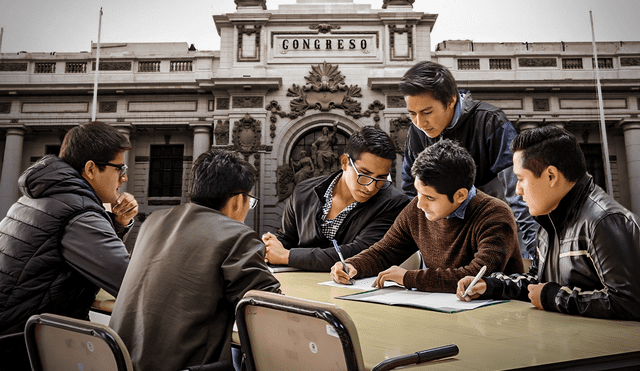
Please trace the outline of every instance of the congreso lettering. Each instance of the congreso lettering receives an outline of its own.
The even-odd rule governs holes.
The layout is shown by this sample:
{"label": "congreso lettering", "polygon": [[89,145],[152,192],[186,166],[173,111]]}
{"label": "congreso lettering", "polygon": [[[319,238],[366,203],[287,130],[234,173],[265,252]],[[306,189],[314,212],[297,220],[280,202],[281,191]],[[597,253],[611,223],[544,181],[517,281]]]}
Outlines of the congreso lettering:
{"label": "congreso lettering", "polygon": [[368,44],[366,39],[312,39],[307,38],[303,39],[282,39],[282,49],[287,50],[293,49],[294,50],[322,50],[320,49],[329,50],[334,49],[338,50],[345,49],[360,49],[364,50],[367,49]]}

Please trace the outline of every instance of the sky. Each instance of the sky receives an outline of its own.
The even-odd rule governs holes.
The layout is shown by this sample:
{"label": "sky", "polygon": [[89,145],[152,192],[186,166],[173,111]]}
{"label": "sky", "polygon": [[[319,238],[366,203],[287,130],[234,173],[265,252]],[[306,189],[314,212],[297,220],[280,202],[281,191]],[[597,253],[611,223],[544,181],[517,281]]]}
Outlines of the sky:
{"label": "sky", "polygon": [[[101,34],[101,43],[114,42],[183,42],[194,45],[198,50],[220,50],[220,40],[212,16],[216,14],[233,13],[237,9],[233,0],[102,0],[0,0],[0,25],[4,30],[0,52],[5,53],[26,52],[77,52],[90,50],[91,42],[97,41],[100,6],[103,10]],[[596,41],[640,41],[640,0],[415,0],[413,10],[438,15],[431,37],[431,51],[435,50],[437,43],[447,40],[471,40],[475,42],[551,42],[592,41],[589,11],[593,12]],[[277,10],[279,4],[292,4],[297,0],[267,0],[268,10]],[[352,0],[359,4],[371,4],[372,9],[381,9],[383,0]]]}

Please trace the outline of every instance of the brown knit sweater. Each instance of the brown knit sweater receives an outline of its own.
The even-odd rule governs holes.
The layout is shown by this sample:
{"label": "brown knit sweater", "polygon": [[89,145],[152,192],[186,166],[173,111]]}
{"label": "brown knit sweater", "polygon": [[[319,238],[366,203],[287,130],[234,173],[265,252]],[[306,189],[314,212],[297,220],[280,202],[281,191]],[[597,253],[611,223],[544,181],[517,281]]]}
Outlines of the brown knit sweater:
{"label": "brown knit sweater", "polygon": [[503,272],[507,274],[524,272],[523,263],[520,253],[514,216],[507,204],[482,192],[478,191],[467,207],[464,220],[457,218],[439,220],[435,222],[429,221],[423,211],[417,207],[417,196],[404,208],[382,240],[355,256],[346,260],[357,269],[357,278],[374,276],[393,265],[398,265],[418,250],[420,250],[427,269],[407,271],[404,277],[404,287],[432,292],[455,292],[458,280],[466,276],[475,276],[483,265],[487,266],[486,276],[493,272]]}

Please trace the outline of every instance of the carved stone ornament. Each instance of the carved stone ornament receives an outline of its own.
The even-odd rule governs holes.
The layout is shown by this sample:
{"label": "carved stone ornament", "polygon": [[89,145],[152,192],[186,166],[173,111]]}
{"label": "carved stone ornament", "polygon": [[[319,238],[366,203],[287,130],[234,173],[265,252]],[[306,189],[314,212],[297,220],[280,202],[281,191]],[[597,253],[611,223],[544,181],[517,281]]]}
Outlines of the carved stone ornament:
{"label": "carved stone ornament", "polygon": [[214,130],[215,145],[228,145],[229,141],[229,120],[218,120]]}
{"label": "carved stone ornament", "polygon": [[247,113],[242,119],[234,122],[232,139],[234,150],[243,153],[246,157],[255,152],[260,144],[261,132],[260,121],[253,118]]}
{"label": "carved stone ornament", "polygon": [[550,110],[549,105],[549,100],[547,99],[533,99],[533,105],[534,111],[548,111]]}
{"label": "carved stone ornament", "polygon": [[410,6],[412,7],[415,0],[383,0],[382,10],[383,9],[387,9],[388,5],[395,6]]}
{"label": "carved stone ornament", "polygon": [[230,98],[217,98],[216,101],[216,105],[218,110],[228,110],[230,107]]}
{"label": "carved stone ornament", "polygon": [[234,109],[241,108],[263,108],[263,96],[234,96],[232,102]]}
{"label": "carved stone ornament", "polygon": [[[128,61],[129,62],[102,62],[101,60],[100,65],[100,71],[130,71],[132,68],[132,62]],[[92,64],[93,71],[95,71],[96,64],[94,61]]]}
{"label": "carved stone ornament", "polygon": [[519,58],[518,61],[520,67],[557,67],[557,58]]}
{"label": "carved stone ornament", "polygon": [[325,112],[335,109],[342,109],[348,115],[358,119],[362,117],[370,117],[373,113],[375,122],[379,122],[379,111],[385,109],[385,105],[378,101],[373,102],[366,111],[362,112],[361,103],[354,99],[362,97],[361,88],[356,85],[347,86],[344,82],[345,78],[338,69],[337,65],[330,64],[325,62],[313,67],[308,76],[305,76],[306,84],[301,86],[294,84],[288,89],[287,96],[295,98],[290,101],[291,112],[283,112],[276,101],[271,101],[267,107],[272,113],[271,121],[275,122],[273,118],[276,115],[293,119],[305,115],[308,109],[314,109]]}
{"label": "carved stone ornament", "polygon": [[387,99],[387,106],[390,108],[406,108],[406,102],[403,96],[388,96]]}
{"label": "carved stone ornament", "polygon": [[11,107],[11,102],[0,102],[0,114],[6,114],[10,113]]}
{"label": "carved stone ornament", "polygon": [[309,29],[314,29],[323,34],[329,33],[334,29],[339,29],[342,27],[338,26],[334,26],[330,24],[324,23],[320,23],[322,24],[316,24],[309,26]]}
{"label": "carved stone ornament", "polygon": [[277,190],[278,201],[281,202],[291,195],[295,186],[294,179],[294,173],[290,165],[282,165],[277,168],[277,182],[276,186]]}
{"label": "carved stone ornament", "polygon": [[7,72],[20,72],[27,71],[28,69],[28,63],[0,63],[0,71]]}
{"label": "carved stone ornament", "polygon": [[413,123],[412,123],[411,119],[404,114],[402,114],[399,118],[390,120],[390,135],[393,140],[398,154],[404,154],[404,148],[408,130]]}
{"label": "carved stone ornament", "polygon": [[[391,55],[390,53],[391,60],[413,60],[413,28],[411,25],[407,25],[401,28],[396,25],[389,25],[389,39],[390,47]],[[407,32],[407,54],[403,56],[396,55],[396,47],[395,40],[396,34],[401,35]]]}
{"label": "carved stone ornament", "polygon": [[[251,28],[249,28],[244,25],[237,26],[238,32],[238,62],[254,62],[260,60],[260,37],[262,26],[260,25],[256,25]],[[254,45],[243,45],[243,35],[251,35],[255,33],[255,41]],[[249,50],[254,49],[254,56],[247,56],[243,53],[243,49]]]}
{"label": "carved stone ornament", "polygon": [[620,65],[623,67],[640,66],[640,57],[622,57],[620,60]]}

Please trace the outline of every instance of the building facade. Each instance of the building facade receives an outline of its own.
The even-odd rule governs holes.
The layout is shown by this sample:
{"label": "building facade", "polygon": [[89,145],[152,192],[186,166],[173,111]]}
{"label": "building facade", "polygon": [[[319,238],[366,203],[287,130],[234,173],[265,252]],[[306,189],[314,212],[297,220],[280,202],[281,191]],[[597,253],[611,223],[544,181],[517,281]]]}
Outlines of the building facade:
{"label": "building facade", "polygon": [[[413,0],[382,0],[380,10],[348,0],[297,0],[297,4],[281,5],[278,10],[266,10],[266,0],[236,0],[237,12],[212,16],[221,39],[221,51],[201,51],[182,43],[101,43],[100,55],[97,120],[110,123],[129,136],[133,146],[126,159],[130,169],[126,191],[132,193],[139,202],[138,226],[152,211],[186,202],[192,160],[211,147],[238,150],[260,171],[254,194],[262,200],[246,221],[260,233],[277,229],[284,204],[296,183],[309,177],[334,171],[348,135],[364,125],[378,125],[393,136],[398,152],[392,174],[399,183],[405,135],[411,122],[396,85],[406,70],[420,60],[431,60],[449,67],[461,88],[470,90],[474,98],[487,101],[503,109],[519,131],[548,124],[561,125],[581,139],[591,172],[600,184],[605,185],[595,74],[591,43],[476,43],[466,40],[441,42],[435,51],[430,51],[430,34],[438,15],[412,11]],[[66,130],[91,119],[97,48],[93,43],[91,51],[74,53],[21,53],[0,55],[0,153],[3,157],[0,181],[0,212],[3,216],[19,195],[16,179],[28,166],[46,154],[57,153]],[[614,197],[636,213],[640,213],[640,42],[603,42],[597,43]]]}

